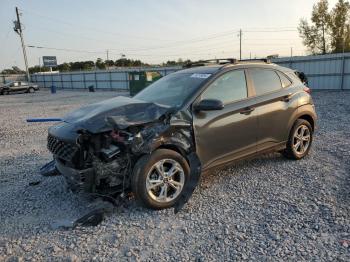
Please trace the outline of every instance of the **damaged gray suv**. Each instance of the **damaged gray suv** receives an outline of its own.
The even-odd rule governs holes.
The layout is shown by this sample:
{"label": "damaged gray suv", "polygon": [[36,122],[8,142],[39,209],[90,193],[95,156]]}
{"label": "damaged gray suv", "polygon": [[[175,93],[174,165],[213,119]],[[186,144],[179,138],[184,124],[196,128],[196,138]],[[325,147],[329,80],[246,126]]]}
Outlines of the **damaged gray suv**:
{"label": "damaged gray suv", "polygon": [[72,112],[63,118],[62,122],[49,128],[48,149],[53,153],[55,170],[64,176],[72,190],[100,194],[114,195],[132,192],[140,203],[152,209],[160,209],[172,207],[179,209],[187,202],[198,183],[202,172],[262,153],[274,151],[280,152],[288,158],[299,160],[307,155],[310,149],[316,122],[316,115],[310,91],[295,74],[293,70],[272,64],[267,61],[239,61],[232,59],[225,60],[205,61],[187,65],[188,68],[166,76],[146,88],[132,98],[119,96],[99,103],[89,105]]}

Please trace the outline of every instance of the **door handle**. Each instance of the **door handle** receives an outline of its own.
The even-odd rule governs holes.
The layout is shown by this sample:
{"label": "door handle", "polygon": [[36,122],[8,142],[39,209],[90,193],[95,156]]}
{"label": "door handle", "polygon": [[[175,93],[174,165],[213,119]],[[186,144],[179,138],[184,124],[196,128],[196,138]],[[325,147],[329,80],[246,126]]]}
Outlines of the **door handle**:
{"label": "door handle", "polygon": [[293,93],[290,93],[282,97],[281,101],[288,102],[290,101],[292,94]]}
{"label": "door handle", "polygon": [[255,108],[247,107],[245,108],[244,109],[240,111],[240,114],[248,115],[255,110]]}

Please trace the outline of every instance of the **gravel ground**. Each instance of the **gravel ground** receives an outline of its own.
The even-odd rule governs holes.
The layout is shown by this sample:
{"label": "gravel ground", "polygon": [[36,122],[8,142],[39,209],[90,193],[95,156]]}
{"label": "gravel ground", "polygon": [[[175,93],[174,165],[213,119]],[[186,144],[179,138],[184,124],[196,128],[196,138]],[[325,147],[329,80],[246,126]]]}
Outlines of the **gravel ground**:
{"label": "gravel ground", "polygon": [[[280,154],[265,155],[257,159],[243,162],[224,170],[205,175],[187,207],[175,216],[172,210],[152,211],[137,206],[133,200],[129,200],[97,226],[66,230],[55,229],[52,225],[59,221],[78,218],[92,207],[86,200],[67,191],[61,177],[41,178],[37,170],[51,158],[46,148],[46,135],[49,124],[26,124],[26,117],[60,117],[69,111],[82,105],[115,96],[112,92],[87,93],[67,91],[52,95],[44,90],[34,94],[22,94],[0,97],[0,260],[37,260],[74,261],[91,260],[102,261],[119,260],[141,261],[148,260],[172,261],[255,260],[270,261],[331,260],[350,261],[350,255],[350,116],[350,92],[317,92],[313,94],[319,117],[319,128],[316,133],[314,144],[309,156],[297,162],[284,159]],[[38,186],[28,186],[32,181],[42,181]]]}

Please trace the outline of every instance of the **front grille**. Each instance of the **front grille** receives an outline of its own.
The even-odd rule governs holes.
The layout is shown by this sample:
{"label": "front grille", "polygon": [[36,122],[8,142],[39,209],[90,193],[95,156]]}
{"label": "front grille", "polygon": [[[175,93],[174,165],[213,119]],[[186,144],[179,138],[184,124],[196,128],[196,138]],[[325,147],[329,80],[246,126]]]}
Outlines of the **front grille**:
{"label": "front grille", "polygon": [[67,161],[72,161],[73,157],[75,156],[79,149],[77,145],[70,143],[65,142],[60,140],[53,136],[49,135],[48,137],[47,146],[50,152],[58,157]]}

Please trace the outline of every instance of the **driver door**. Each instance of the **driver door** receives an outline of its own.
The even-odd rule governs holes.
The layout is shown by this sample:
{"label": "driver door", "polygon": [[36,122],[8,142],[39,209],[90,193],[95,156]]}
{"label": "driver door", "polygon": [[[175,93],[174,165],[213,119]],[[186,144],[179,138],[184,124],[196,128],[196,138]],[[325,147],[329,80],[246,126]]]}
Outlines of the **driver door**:
{"label": "driver door", "polygon": [[254,105],[256,99],[252,97],[252,93],[247,83],[246,71],[242,69],[228,71],[216,78],[195,101],[195,104],[204,99],[216,99],[224,102],[224,107],[222,110],[193,112],[193,122],[197,153],[202,163],[203,169],[209,168],[229,162],[232,160],[256,153],[257,130],[258,126],[257,114]]}

